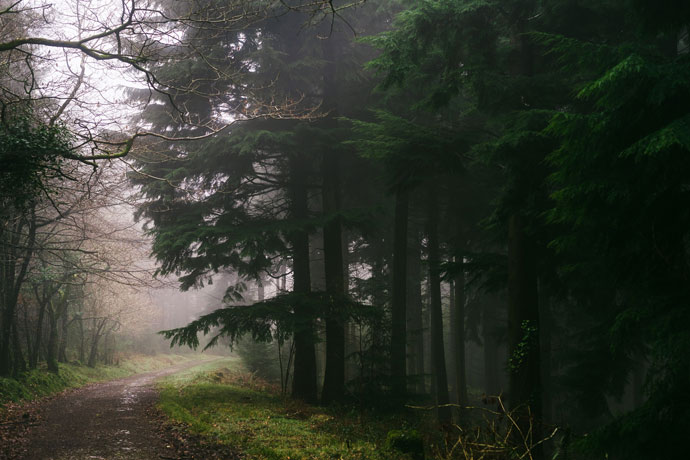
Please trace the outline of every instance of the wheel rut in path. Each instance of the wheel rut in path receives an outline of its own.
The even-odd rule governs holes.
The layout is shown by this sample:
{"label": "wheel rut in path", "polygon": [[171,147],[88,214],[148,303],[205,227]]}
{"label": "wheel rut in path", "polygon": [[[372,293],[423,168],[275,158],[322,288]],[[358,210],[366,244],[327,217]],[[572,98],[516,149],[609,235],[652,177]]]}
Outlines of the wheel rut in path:
{"label": "wheel rut in path", "polygon": [[175,451],[161,438],[160,425],[150,413],[158,397],[154,384],[157,379],[200,364],[196,361],[158,371],[107,382],[88,385],[45,402],[39,410],[41,422],[29,431],[26,441],[27,450],[21,459],[28,460],[154,460],[180,458]]}

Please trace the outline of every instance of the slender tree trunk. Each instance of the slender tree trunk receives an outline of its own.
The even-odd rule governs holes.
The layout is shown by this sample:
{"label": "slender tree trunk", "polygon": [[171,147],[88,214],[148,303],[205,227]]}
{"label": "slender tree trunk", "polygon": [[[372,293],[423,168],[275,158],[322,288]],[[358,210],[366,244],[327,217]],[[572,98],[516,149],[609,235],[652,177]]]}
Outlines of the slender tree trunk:
{"label": "slender tree trunk", "polygon": [[24,358],[20,344],[19,336],[17,326],[15,322],[12,329],[13,343],[13,353],[14,357],[13,374],[16,376],[21,373],[26,371],[26,362]]}
{"label": "slender tree trunk", "polygon": [[490,396],[497,396],[501,393],[500,382],[500,366],[505,364],[505,360],[501,361],[499,357],[499,350],[497,338],[497,327],[496,310],[493,297],[487,299],[483,310],[482,319],[482,330],[484,365],[485,369],[484,378],[484,393]]}
{"label": "slender tree trunk", "polygon": [[[326,359],[322,397],[323,404],[340,400],[344,397],[345,374],[345,336],[346,316],[341,302],[345,296],[345,276],[343,262],[342,219],[339,214],[341,210],[341,195],[339,151],[334,151],[334,145],[328,145],[323,153],[322,170],[323,185],[322,185],[323,211],[328,220],[323,229],[326,291],[334,302],[325,318],[326,326]],[[320,122],[322,129],[334,132],[338,125],[337,119],[338,109],[336,73],[337,71],[336,36],[329,30],[329,38],[321,41],[324,65],[323,70],[323,106],[330,114]]]}
{"label": "slender tree trunk", "polygon": [[419,232],[413,231],[411,237],[412,237],[408,246],[408,281],[407,286],[408,292],[407,296],[409,319],[410,355],[413,359],[411,361],[410,374],[415,374],[415,389],[418,394],[425,394],[427,390],[425,382],[425,359],[424,318],[422,292],[421,247]]}
{"label": "slender tree trunk", "polygon": [[[33,255],[36,233],[36,220],[35,211],[32,207],[28,223],[25,218],[20,219],[14,234],[9,236],[10,240],[9,247],[4,244],[5,253],[3,259],[0,263],[2,267],[1,279],[3,283],[1,295],[2,299],[2,314],[0,320],[0,376],[7,376],[11,374],[12,368],[12,360],[10,352],[10,346],[11,330],[16,318],[16,308],[20,290],[25,280],[29,264]],[[22,233],[25,225],[29,226],[24,252],[21,256],[17,255],[17,249],[20,245]],[[19,264],[19,270],[17,273],[17,264]]]}
{"label": "slender tree trunk", "polygon": [[27,357],[29,364],[29,369],[34,369],[30,365],[31,361],[31,357],[33,356],[34,345],[31,338],[32,334],[29,332],[31,328],[29,324],[28,312],[28,308],[25,307],[23,310],[23,322],[25,334],[24,335],[25,341],[26,343]]}
{"label": "slender tree trunk", "polygon": [[58,336],[57,316],[53,306],[49,304],[48,309],[49,333],[47,347],[47,354],[46,358],[48,371],[56,373],[59,372],[57,358],[57,344]]}
{"label": "slender tree trunk", "polygon": [[527,419],[525,410],[519,410],[520,423],[524,433],[529,428],[528,424],[541,419],[541,390],[538,295],[535,256],[535,247],[525,232],[523,217],[516,214],[509,218],[508,253],[508,282],[509,304],[508,333],[510,378],[509,401],[512,409],[529,405],[533,416],[531,420]]}
{"label": "slender tree trunk", "polygon": [[40,350],[43,332],[43,326],[47,302],[41,301],[39,305],[39,311],[37,323],[36,328],[36,336],[35,343],[32,354],[30,355],[29,362],[29,366],[31,369],[35,369],[38,363],[39,354]]}
{"label": "slender tree trunk", "polygon": [[[313,311],[303,303],[298,303],[294,309],[296,328],[294,334],[295,350],[292,395],[297,398],[309,402],[315,402],[317,398],[317,387],[315,341],[313,321]],[[309,248],[309,233],[307,229],[301,228],[291,232],[290,238],[292,243],[293,261],[293,292],[307,296],[311,291],[310,281]],[[308,194],[306,166],[303,159],[293,155],[290,159],[291,181],[291,217],[301,225],[305,225],[304,220],[308,219]]]}
{"label": "slender tree trunk", "polygon": [[98,350],[98,346],[102,335],[102,331],[108,319],[102,319],[101,321],[95,320],[94,326],[96,326],[92,336],[91,347],[88,360],[87,367],[95,367],[96,365]]}
{"label": "slender tree trunk", "polygon": [[548,292],[543,283],[539,283],[539,326],[540,354],[541,352],[540,360],[542,400],[542,415],[544,420],[548,422],[552,420],[552,376],[551,359],[552,341],[551,332],[552,318]]}
{"label": "slender tree trunk", "polygon": [[454,312],[451,324],[451,337],[453,342],[454,354],[454,366],[456,399],[459,405],[464,407],[468,402],[465,353],[465,276],[462,259],[459,262],[461,269],[456,278],[453,286],[455,293],[454,299],[455,301],[452,306]]}
{"label": "slender tree trunk", "polygon": [[85,337],[83,319],[80,317],[78,320],[80,337],[79,346],[79,361],[82,365],[83,364],[85,360]]}
{"label": "slender tree trunk", "polygon": [[407,311],[407,258],[408,216],[409,200],[407,190],[399,188],[396,193],[394,225],[393,283],[391,350],[391,363],[392,387],[395,395],[404,395],[406,391],[406,351],[407,333],[406,329]]}
{"label": "slender tree trunk", "polygon": [[435,187],[430,187],[428,204],[428,213],[427,230],[428,240],[430,292],[431,324],[430,335],[432,356],[433,378],[436,401],[438,408],[437,412],[438,420],[442,423],[449,423],[451,419],[451,412],[448,406],[449,400],[446,365],[445,360],[441,295],[441,283],[439,270],[440,260],[438,234],[438,207]]}
{"label": "slender tree trunk", "polygon": [[61,321],[60,336],[58,350],[58,361],[63,363],[67,362],[66,350],[67,346],[68,332],[68,328],[69,324],[67,316],[67,311],[63,311],[61,316],[60,323]]}
{"label": "slender tree trunk", "polygon": [[326,318],[326,360],[322,400],[325,404],[343,399],[344,394],[345,372],[345,316],[342,311],[343,307],[341,303],[345,296],[342,233],[342,219],[338,214],[341,208],[339,162],[337,152],[324,152],[323,163],[323,209],[329,220],[323,228],[326,291],[334,301]]}

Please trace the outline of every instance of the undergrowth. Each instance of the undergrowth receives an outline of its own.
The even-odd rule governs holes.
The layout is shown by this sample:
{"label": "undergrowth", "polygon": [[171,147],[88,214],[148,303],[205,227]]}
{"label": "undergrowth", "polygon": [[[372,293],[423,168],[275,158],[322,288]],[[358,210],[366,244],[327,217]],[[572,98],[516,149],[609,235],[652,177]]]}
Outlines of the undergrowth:
{"label": "undergrowth", "polygon": [[[406,420],[402,414],[382,414],[371,411],[341,407],[328,408],[311,406],[281,396],[279,389],[244,371],[238,359],[227,359],[166,378],[161,386],[160,408],[173,420],[186,424],[191,431],[209,438],[218,443],[233,446],[242,452],[246,460],[362,460],[415,459],[415,455],[392,451],[386,441],[389,431],[403,427],[412,431],[419,415]],[[225,367],[211,369],[220,365]]]}
{"label": "undergrowth", "polygon": [[500,396],[487,398],[480,406],[458,408],[462,426],[455,424],[438,425],[435,420],[433,407],[411,406],[393,412],[381,407],[326,407],[310,406],[282,396],[276,386],[268,384],[245,370],[239,359],[231,358],[205,364],[167,378],[162,382],[159,406],[168,417],[183,425],[182,429],[205,437],[208,441],[228,446],[239,451],[245,460],[426,460],[489,460],[551,458],[568,458],[568,439],[555,427],[533,425],[529,408],[522,407],[510,410],[505,407]]}

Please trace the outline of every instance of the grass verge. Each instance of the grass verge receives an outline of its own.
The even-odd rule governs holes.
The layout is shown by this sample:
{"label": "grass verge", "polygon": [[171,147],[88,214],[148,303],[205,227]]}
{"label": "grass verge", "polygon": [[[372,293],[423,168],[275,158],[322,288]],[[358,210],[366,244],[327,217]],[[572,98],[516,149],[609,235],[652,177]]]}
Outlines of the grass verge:
{"label": "grass verge", "polygon": [[45,369],[41,368],[24,373],[18,378],[0,378],[0,407],[9,402],[16,402],[24,400],[30,400],[57,393],[65,389],[84,385],[89,383],[126,377],[134,374],[158,370],[176,364],[195,359],[195,355],[182,355],[167,354],[153,356],[135,355],[123,361],[118,365],[100,365],[93,368],[84,365],[68,363],[61,363],[57,374],[49,372]]}
{"label": "grass verge", "polygon": [[415,458],[398,452],[392,453],[385,448],[387,432],[405,425],[399,414],[389,416],[339,408],[324,408],[305,405],[283,397],[270,386],[246,373],[238,359],[230,358],[199,366],[169,377],[162,381],[159,406],[167,416],[186,425],[188,430],[221,444],[232,446],[242,452],[246,460],[357,460],[410,459]]}

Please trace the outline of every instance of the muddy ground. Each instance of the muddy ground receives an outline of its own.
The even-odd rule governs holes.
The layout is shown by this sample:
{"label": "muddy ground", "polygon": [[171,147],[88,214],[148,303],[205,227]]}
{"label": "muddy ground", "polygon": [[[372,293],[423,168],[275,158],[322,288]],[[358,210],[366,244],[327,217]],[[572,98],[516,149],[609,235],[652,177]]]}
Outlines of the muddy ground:
{"label": "muddy ground", "polygon": [[141,374],[118,380],[95,384],[68,391],[56,396],[27,404],[10,406],[0,424],[0,460],[121,460],[236,459],[241,457],[236,451],[189,434],[183,425],[170,423],[155,407],[158,396],[154,383],[158,379],[193,366],[197,363],[187,363],[151,373]]}

